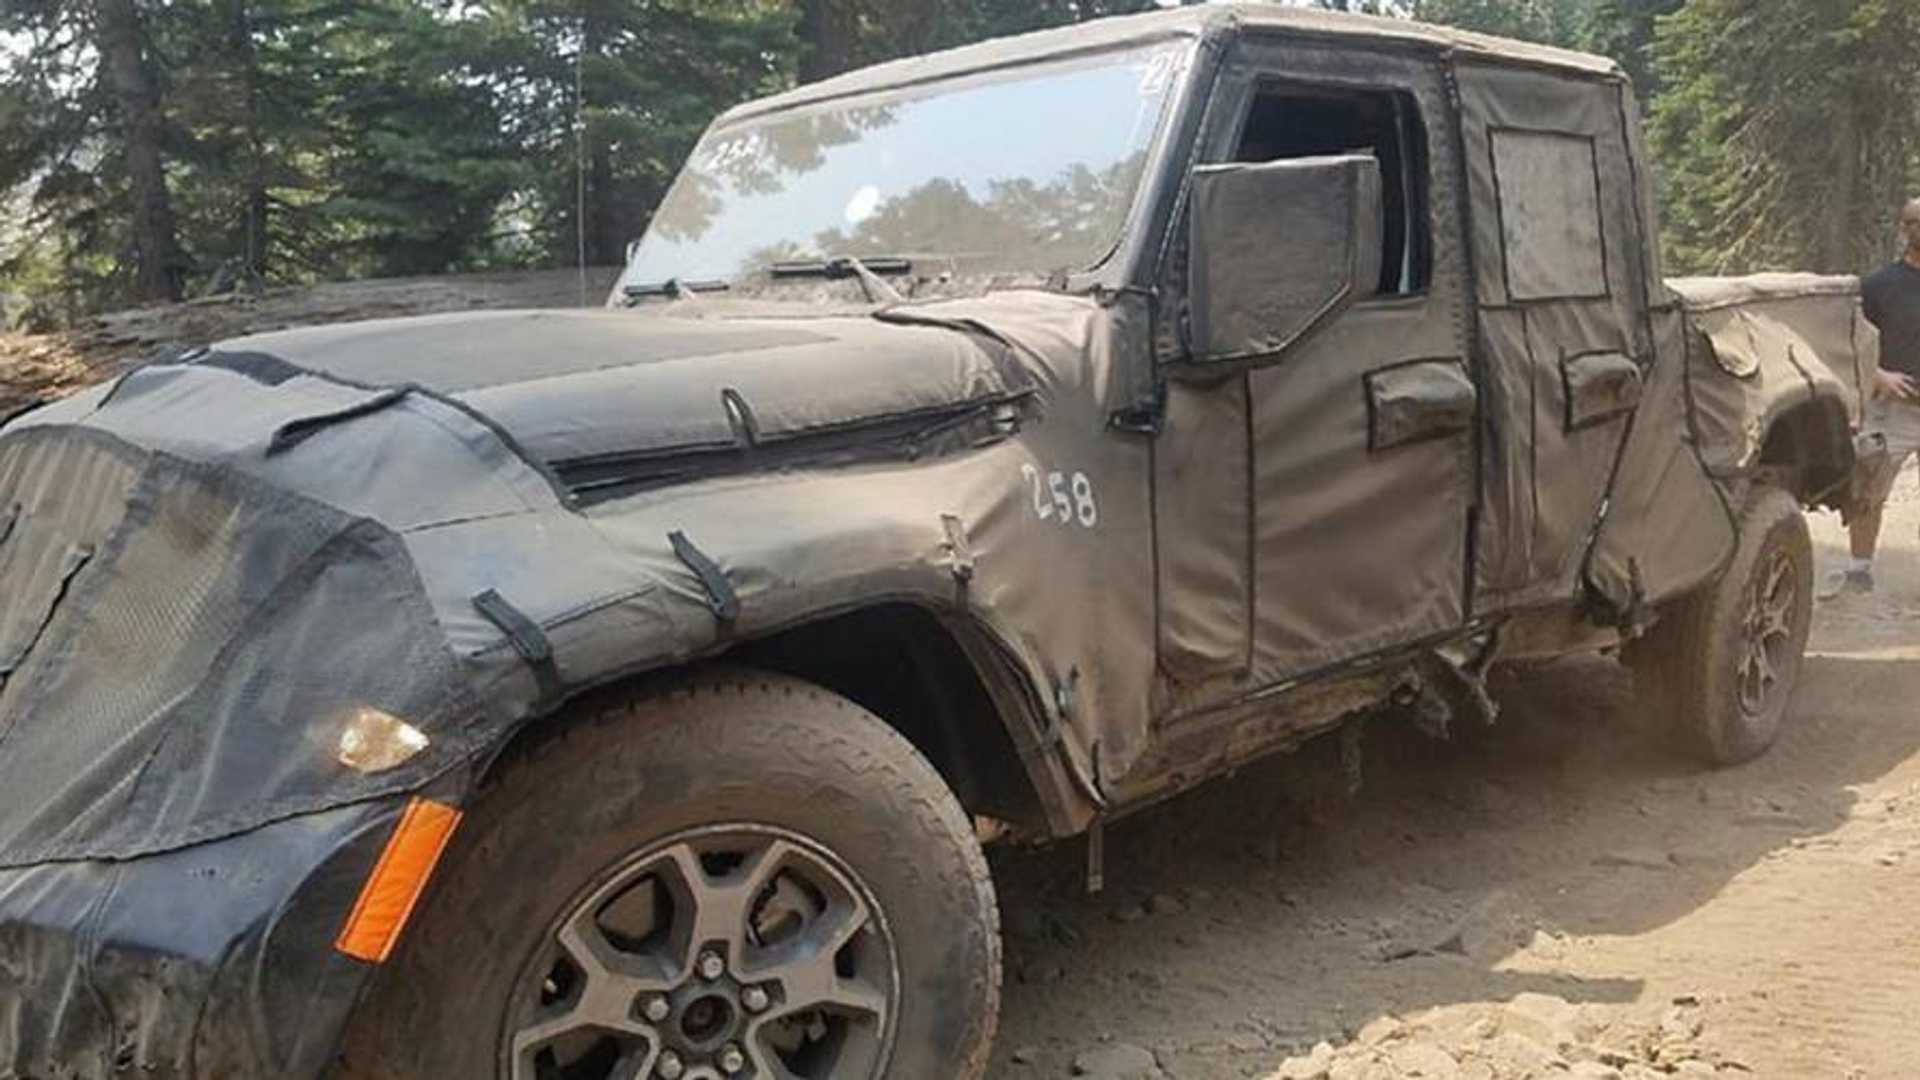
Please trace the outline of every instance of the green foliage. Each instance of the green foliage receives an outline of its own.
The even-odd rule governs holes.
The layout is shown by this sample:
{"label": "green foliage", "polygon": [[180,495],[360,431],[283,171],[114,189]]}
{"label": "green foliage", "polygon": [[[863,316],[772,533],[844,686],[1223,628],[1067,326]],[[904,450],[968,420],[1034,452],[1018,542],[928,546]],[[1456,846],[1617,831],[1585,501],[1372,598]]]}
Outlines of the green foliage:
{"label": "green foliage", "polygon": [[[531,167],[505,133],[497,91],[466,69],[474,44],[465,27],[439,8],[406,0],[181,0],[146,8],[144,51],[164,100],[166,173],[190,284],[301,281],[315,278],[428,272],[484,265],[493,257],[499,205],[525,183]],[[11,192],[22,213],[0,232],[0,287],[35,291],[41,305],[69,316],[129,299],[125,267],[130,214],[111,97],[102,86],[86,5],[48,4],[7,8],[0,25],[20,46],[0,74],[0,143],[25,150],[0,162],[0,191]],[[61,286],[51,297],[42,290],[50,279]]]}
{"label": "green foliage", "polygon": [[[640,232],[710,118],[735,102],[875,61],[1155,6],[1140,0],[138,0],[141,65],[160,100],[161,148],[173,241],[192,293],[209,287],[530,265],[615,262]],[[1321,7],[1432,21],[1614,55],[1634,76],[1652,110],[1673,263],[1685,269],[1737,270],[1764,266],[1859,267],[1883,255],[1887,213],[1920,178],[1920,4],[1894,0],[1313,0]],[[103,64],[97,2],[4,0],[0,19],[0,291],[32,293],[41,312],[68,318],[136,297],[137,222],[124,116]]]}
{"label": "green foliage", "polygon": [[87,9],[53,0],[18,0],[0,7],[0,33],[15,44],[11,55],[0,54],[0,147],[0,192],[6,193],[7,213],[0,215],[0,289],[28,293],[40,310],[64,318],[125,294],[126,280],[122,267],[129,229],[127,187],[117,146],[111,137],[112,102],[99,77],[97,55],[90,48],[94,28]]}
{"label": "green foliage", "polygon": [[1684,0],[1407,0],[1414,18],[1491,34],[1601,54],[1619,61],[1634,81],[1643,101],[1655,92],[1651,59],[1651,46],[1656,18],[1679,8]]}
{"label": "green foliage", "polygon": [[697,137],[716,114],[732,104],[785,87],[793,81],[793,11],[769,0],[655,0],[643,4],[614,0],[485,0],[471,5],[470,30],[477,40],[473,76],[493,93],[516,157],[528,165],[527,182],[518,188],[518,239],[530,256],[565,265],[579,256],[583,233],[577,213],[585,208],[584,255],[590,264],[618,263],[628,241],[638,236]]}
{"label": "green foliage", "polygon": [[1586,18],[1578,47],[1612,57],[1620,62],[1632,79],[1642,103],[1648,102],[1660,92],[1660,83],[1653,59],[1653,42],[1657,19],[1680,9],[1684,0],[1596,0]]}
{"label": "green foliage", "polygon": [[176,6],[177,26],[160,44],[172,73],[171,116],[176,134],[174,168],[183,229],[202,275],[233,266],[271,280],[429,272],[470,266],[485,259],[492,235],[494,207],[525,178],[490,91],[462,72],[468,45],[464,28],[427,6],[402,0],[347,4],[325,0],[217,1]]}
{"label": "green foliage", "polygon": [[1413,0],[1413,16],[1423,21],[1459,27],[1510,38],[1577,48],[1584,45],[1593,0]]}
{"label": "green foliage", "polygon": [[1905,0],[1859,0],[1853,3],[1804,3],[1799,0],[1693,0],[1659,23],[1654,52],[1667,90],[1654,105],[1651,139],[1662,161],[1669,261],[1683,271],[1716,272],[1774,267],[1850,272],[1890,256],[1893,214],[1920,177],[1920,58],[1911,44],[1920,33],[1920,9]]}
{"label": "green foliage", "polygon": [[[186,0],[138,4],[143,62],[161,98],[165,182],[189,291],[337,277],[417,274],[495,266],[619,262],[712,116],[740,101],[862,64],[969,41],[1151,7],[1149,0]],[[33,291],[65,317],[132,299],[130,190],[89,4],[10,0],[0,10],[0,191],[13,210],[0,225],[0,289]]]}

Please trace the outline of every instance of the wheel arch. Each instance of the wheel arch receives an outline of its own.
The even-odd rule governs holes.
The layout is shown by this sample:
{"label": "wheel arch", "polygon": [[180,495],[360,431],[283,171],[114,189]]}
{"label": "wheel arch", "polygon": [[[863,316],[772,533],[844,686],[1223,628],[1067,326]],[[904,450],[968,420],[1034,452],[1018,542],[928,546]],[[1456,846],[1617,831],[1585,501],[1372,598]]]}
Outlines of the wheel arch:
{"label": "wheel arch", "polygon": [[927,758],[969,812],[994,818],[1027,837],[1065,836],[1083,829],[1093,809],[1077,786],[1047,732],[1057,730],[1019,664],[987,629],[964,617],[942,616],[917,603],[892,600],[810,618],[687,663],[637,674],[573,693],[545,718],[526,721],[507,737],[483,773],[490,773],[528,743],[565,728],[586,698],[683,683],[719,666],[766,671],[805,680],[855,702],[901,734]]}
{"label": "wheel arch", "polygon": [[1768,420],[1762,434],[1757,464],[1760,475],[1797,496],[1804,505],[1840,508],[1853,467],[1854,449],[1845,402],[1830,394],[1818,394],[1779,412]]}
{"label": "wheel arch", "polygon": [[727,661],[782,673],[820,685],[859,704],[897,730],[927,757],[970,812],[991,816],[1030,832],[1057,833],[1073,789],[1064,785],[1058,756],[1041,734],[1051,728],[1012,662],[975,625],[942,620],[923,607],[905,603],[885,603],[815,620],[739,646],[724,655]]}

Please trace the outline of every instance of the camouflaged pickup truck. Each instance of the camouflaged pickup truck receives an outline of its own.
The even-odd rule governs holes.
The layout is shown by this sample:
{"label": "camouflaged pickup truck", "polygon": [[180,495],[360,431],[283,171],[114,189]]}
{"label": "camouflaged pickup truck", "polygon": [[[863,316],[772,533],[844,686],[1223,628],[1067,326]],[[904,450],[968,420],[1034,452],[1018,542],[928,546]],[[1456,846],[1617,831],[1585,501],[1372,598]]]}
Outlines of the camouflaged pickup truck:
{"label": "camouflaged pickup truck", "polygon": [[978,1078],[996,1025],[1001,945],[982,839],[1087,837],[1096,876],[1104,821],[1361,718],[1450,733],[1492,721],[1483,676],[1498,663],[1617,649],[1682,747],[1723,764],[1762,753],[1782,726],[1809,625],[1811,550],[1801,511],[1844,488],[1875,345],[1849,278],[1664,282],[1632,88],[1606,60],[1416,25],[1268,6],[1220,4],[1088,24],[880,66],[740,106],[716,120],[653,218],[604,310],[491,311],[270,333],[173,356],[4,424],[0,460],[0,1077],[759,1078]]}

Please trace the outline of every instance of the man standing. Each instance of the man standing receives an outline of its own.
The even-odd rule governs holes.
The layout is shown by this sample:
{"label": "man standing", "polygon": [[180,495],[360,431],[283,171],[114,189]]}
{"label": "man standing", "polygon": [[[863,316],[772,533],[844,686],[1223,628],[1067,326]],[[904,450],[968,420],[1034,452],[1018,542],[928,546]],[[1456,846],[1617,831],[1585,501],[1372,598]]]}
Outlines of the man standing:
{"label": "man standing", "polygon": [[1871,568],[1882,520],[1883,509],[1899,471],[1908,458],[1920,452],[1920,197],[1908,201],[1901,211],[1899,227],[1903,245],[1903,258],[1863,279],[1862,297],[1865,316],[1879,329],[1881,348],[1879,369],[1863,427],[1867,434],[1877,434],[1885,440],[1887,453],[1868,478],[1848,520],[1852,561],[1846,569],[1833,572],[1820,596],[1826,600],[1848,593],[1870,593],[1874,586]]}

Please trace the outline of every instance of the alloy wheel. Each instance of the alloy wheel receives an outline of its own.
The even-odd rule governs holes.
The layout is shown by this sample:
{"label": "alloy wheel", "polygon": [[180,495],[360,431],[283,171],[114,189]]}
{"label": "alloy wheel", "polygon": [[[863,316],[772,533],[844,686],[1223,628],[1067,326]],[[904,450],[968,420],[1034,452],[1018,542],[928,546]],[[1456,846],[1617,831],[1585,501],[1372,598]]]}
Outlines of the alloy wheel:
{"label": "alloy wheel", "polygon": [[514,995],[502,1036],[503,1075],[519,1080],[814,1080],[826,1077],[879,1077],[885,1068],[898,1007],[897,956],[882,910],[860,878],[830,851],[796,834],[767,826],[739,824],[691,830],[666,838],[619,865],[576,898],[548,928]]}
{"label": "alloy wheel", "polygon": [[1789,677],[1795,657],[1795,626],[1798,592],[1793,560],[1785,550],[1775,550],[1767,554],[1753,580],[1743,621],[1742,649],[1737,660],[1737,684],[1741,711],[1750,718],[1761,718],[1782,704],[1780,699],[1791,682]]}

